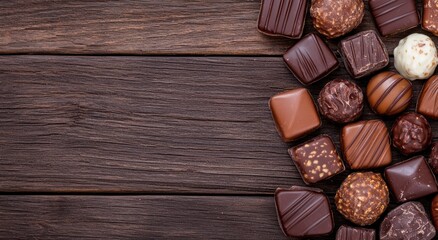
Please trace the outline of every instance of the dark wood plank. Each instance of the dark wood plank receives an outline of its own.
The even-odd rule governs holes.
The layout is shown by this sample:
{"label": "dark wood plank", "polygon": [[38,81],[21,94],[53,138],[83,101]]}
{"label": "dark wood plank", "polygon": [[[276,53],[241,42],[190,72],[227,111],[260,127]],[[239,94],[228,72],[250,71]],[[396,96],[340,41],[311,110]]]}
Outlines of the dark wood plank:
{"label": "dark wood plank", "polygon": [[[268,37],[259,33],[256,28],[260,0],[240,1],[228,0],[195,1],[175,0],[159,1],[151,0],[93,1],[68,1],[36,0],[32,1],[14,0],[14,1],[0,1],[0,21],[3,25],[0,29],[0,54],[19,53],[82,54],[183,54],[280,55],[296,41],[283,38]],[[395,47],[399,39],[412,32],[423,32],[419,27],[397,36],[384,39],[390,51]],[[363,30],[375,29],[371,14],[367,11],[361,26],[350,34]],[[305,33],[314,32],[308,13]],[[335,49],[338,40],[333,40],[330,45]],[[421,9],[421,1],[418,0],[418,9]]]}
{"label": "dark wood plank", "polygon": [[[257,194],[271,194],[278,187],[303,184],[287,153],[287,148],[321,133],[328,133],[338,142],[340,126],[325,122],[320,130],[297,142],[289,144],[282,143],[275,130],[267,104],[269,97],[285,89],[301,86],[284,65],[279,57],[254,58],[250,57],[83,57],[49,56],[2,56],[0,63],[0,192],[152,192],[159,193],[182,192],[190,193]],[[325,79],[312,86],[311,92],[316,96],[326,82],[335,77],[347,77],[345,70],[341,68]],[[318,185],[328,192],[334,192],[346,173]],[[377,118],[367,107],[363,119]],[[414,82],[415,98],[421,88],[421,82]],[[433,121],[434,135],[438,138],[438,123]],[[394,150],[394,161],[405,159]],[[368,80],[357,81],[363,88]],[[389,127],[394,118],[386,118]]]}

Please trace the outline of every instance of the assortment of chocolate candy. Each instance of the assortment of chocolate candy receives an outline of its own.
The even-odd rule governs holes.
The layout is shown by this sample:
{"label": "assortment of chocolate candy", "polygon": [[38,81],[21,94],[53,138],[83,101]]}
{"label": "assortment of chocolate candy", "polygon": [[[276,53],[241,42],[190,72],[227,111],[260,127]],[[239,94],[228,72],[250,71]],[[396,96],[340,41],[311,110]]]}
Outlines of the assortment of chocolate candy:
{"label": "assortment of chocolate candy", "polygon": [[[355,82],[344,77],[328,81],[320,92],[316,103],[306,88],[289,89],[270,98],[269,105],[276,128],[283,141],[288,142],[301,138],[321,127],[322,123],[320,115],[334,123],[341,124],[340,152],[330,136],[322,134],[287,150],[305,184],[310,185],[324,181],[346,170],[345,164],[352,171],[367,170],[367,172],[351,172],[340,185],[334,199],[336,210],[346,219],[358,226],[369,226],[383,218],[379,230],[344,225],[338,228],[336,235],[337,240],[375,240],[379,234],[380,239],[416,239],[429,240],[435,237],[438,226],[438,194],[433,200],[431,206],[432,222],[421,203],[412,201],[438,192],[438,187],[435,176],[438,172],[438,142],[432,143],[432,129],[429,121],[438,120],[438,75],[433,75],[438,64],[437,48],[431,38],[423,34],[414,33],[402,39],[394,50],[394,66],[397,72],[383,70],[390,63],[388,51],[380,36],[390,36],[417,27],[421,22],[424,29],[438,36],[438,1],[423,0],[424,11],[421,19],[414,0],[368,0],[369,9],[379,33],[372,30],[362,31],[339,41],[338,49],[346,70],[352,78],[358,80],[369,76],[365,94]],[[262,0],[258,24],[259,31],[265,34],[300,39],[283,56],[283,60],[290,71],[302,85],[308,86],[326,77],[340,66],[338,58],[322,37],[329,39],[338,38],[349,33],[361,24],[366,9],[363,0]],[[289,189],[276,189],[275,202],[280,227],[286,236],[298,238],[320,237],[334,232],[335,226],[329,198],[318,188],[293,186]],[[365,98],[375,115],[393,116],[398,115],[390,131],[382,120],[376,119],[358,121],[362,115]],[[413,100],[413,89],[411,80],[428,79],[423,88],[417,102],[416,111],[402,114]],[[309,3],[313,26],[319,34],[311,33],[301,38]],[[391,145],[409,159],[393,164]],[[390,200],[400,205],[386,213]],[[413,156],[431,148],[429,159],[419,155]],[[371,171],[384,168],[383,174]]]}

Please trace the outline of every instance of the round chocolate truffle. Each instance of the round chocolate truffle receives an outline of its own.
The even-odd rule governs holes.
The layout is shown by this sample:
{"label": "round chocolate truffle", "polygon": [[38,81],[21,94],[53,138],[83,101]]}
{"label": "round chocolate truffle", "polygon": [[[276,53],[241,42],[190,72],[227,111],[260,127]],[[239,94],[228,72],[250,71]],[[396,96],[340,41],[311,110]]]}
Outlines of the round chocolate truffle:
{"label": "round chocolate truffle", "polygon": [[335,79],[335,80],[328,82],[321,91],[319,95],[318,102],[320,109],[322,115],[335,122],[342,123],[347,123],[355,120],[360,117],[363,109],[363,94],[361,88],[357,85],[351,81],[340,79]]}
{"label": "round chocolate truffle", "polygon": [[438,175],[438,142],[434,142],[436,143],[433,143],[432,150],[428,161],[430,166],[434,173]]}
{"label": "round chocolate truffle", "polygon": [[426,118],[419,114],[411,112],[398,117],[394,124],[392,128],[393,145],[398,149],[405,155],[408,155],[419,152],[426,149],[431,143],[432,137],[432,132],[431,127]]}
{"label": "round chocolate truffle", "polygon": [[389,193],[387,185],[379,173],[367,172],[357,172],[349,175],[344,181],[336,193],[335,199],[335,203],[338,210],[345,218],[358,225],[363,226],[373,224],[378,219],[388,206],[389,200]]}
{"label": "round chocolate truffle", "polygon": [[361,22],[363,18],[364,14],[364,5],[363,0],[312,0],[311,5],[310,12],[313,21],[313,25],[318,32],[322,34],[328,38],[335,38],[343,35],[351,31],[358,26]]}
{"label": "round chocolate truffle", "polygon": [[434,72],[438,64],[438,58],[436,46],[431,38],[423,34],[414,33],[401,40],[398,45],[394,50],[394,65],[397,70],[401,75],[410,80],[422,79],[426,79],[430,77]]}
{"label": "round chocolate truffle", "polygon": [[372,78],[369,82],[367,86],[367,95],[368,101],[372,110],[376,113],[384,115],[393,115],[397,114],[401,112],[407,108],[412,98],[413,94],[412,85],[410,81],[404,78],[400,75],[393,72],[387,71],[378,74]]}

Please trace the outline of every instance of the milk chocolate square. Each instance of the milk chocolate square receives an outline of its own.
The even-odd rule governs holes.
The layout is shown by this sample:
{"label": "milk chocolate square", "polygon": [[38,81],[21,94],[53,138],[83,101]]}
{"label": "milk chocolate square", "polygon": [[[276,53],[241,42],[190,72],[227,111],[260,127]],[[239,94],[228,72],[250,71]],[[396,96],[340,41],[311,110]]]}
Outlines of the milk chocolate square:
{"label": "milk chocolate square", "polygon": [[405,161],[390,166],[385,169],[385,177],[387,180],[388,185],[392,192],[397,202],[404,202],[412,200],[438,192],[438,190],[435,177],[428,165],[425,158],[422,156],[417,156]]}
{"label": "milk chocolate square", "polygon": [[263,33],[269,35],[279,36],[283,36],[288,37],[294,39],[300,38],[302,35],[304,26],[307,7],[307,0],[262,0],[260,12],[258,22],[258,29]]}
{"label": "milk chocolate square", "polygon": [[336,57],[329,47],[324,43],[322,39],[315,34],[312,33],[307,35],[292,47],[283,55],[283,59],[291,72],[303,85],[309,85],[317,81],[326,76],[333,71],[340,65]]}
{"label": "milk chocolate square", "polygon": [[391,164],[391,155],[390,140],[387,128],[383,122],[379,120],[368,120],[354,123],[344,126],[341,136],[341,145],[344,153],[345,159],[348,163],[351,169],[368,169],[382,167]]}
{"label": "milk chocolate square", "polygon": [[285,142],[295,140],[319,128],[321,124],[321,121],[312,97],[307,89],[303,88],[296,88],[298,89],[289,90],[278,94],[271,97],[269,104],[276,127],[279,134]]}
{"label": "milk chocolate square", "polygon": [[380,33],[384,36],[392,35],[416,27],[420,22],[418,13],[416,7],[416,0],[369,0],[370,10],[373,16],[378,29]]}
{"label": "milk chocolate square", "polygon": [[434,0],[423,0],[423,14],[422,27],[423,29],[432,33],[438,36],[438,1]]}
{"label": "milk chocolate square", "polygon": [[279,224],[284,234],[289,237],[293,237],[302,238],[323,236],[329,234],[333,231],[334,225],[333,217],[328,198],[322,191],[321,189],[313,188],[308,188],[295,186],[289,189],[277,189],[275,193],[275,202]]}
{"label": "milk chocolate square", "polygon": [[353,78],[360,78],[370,74],[379,70],[387,66],[389,62],[389,56],[385,46],[376,32],[372,30],[367,30],[369,31],[364,31],[345,39],[340,42],[340,49],[343,56],[345,65],[348,71]]}
{"label": "milk chocolate square", "polygon": [[422,114],[430,118],[434,119],[438,119],[438,75],[434,75],[429,79],[423,87],[421,94],[418,100],[417,107],[417,111]]}
{"label": "milk chocolate square", "polygon": [[321,135],[290,149],[289,148],[289,153],[295,165],[299,171],[303,180],[307,184],[315,183],[329,178],[345,170],[343,162],[338,154],[336,147],[330,137],[326,135]]}

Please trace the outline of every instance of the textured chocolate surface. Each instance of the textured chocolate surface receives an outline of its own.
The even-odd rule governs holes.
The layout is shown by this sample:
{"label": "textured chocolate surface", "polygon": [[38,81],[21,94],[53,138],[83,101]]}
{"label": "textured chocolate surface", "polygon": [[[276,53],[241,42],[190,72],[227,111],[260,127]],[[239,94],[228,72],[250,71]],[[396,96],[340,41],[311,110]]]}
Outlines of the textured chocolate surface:
{"label": "textured chocolate surface", "polygon": [[431,214],[433,223],[436,229],[438,229],[438,195],[436,195],[433,199],[431,203]]}
{"label": "textured chocolate surface", "polygon": [[321,124],[320,118],[312,97],[307,89],[303,88],[299,88],[287,91],[286,91],[273,96],[268,103],[271,110],[273,119],[276,125],[279,134],[284,141],[293,141],[319,128]]}
{"label": "textured chocolate surface", "polygon": [[434,34],[434,35],[438,35],[438,2],[435,0],[423,0],[423,18],[422,25],[423,29],[424,29]]}
{"label": "textured chocolate surface", "polygon": [[401,205],[389,212],[382,222],[380,229],[380,240],[430,240],[434,238],[436,231],[429,219],[422,204],[418,202],[408,202]]}
{"label": "textured chocolate surface", "polygon": [[375,230],[373,229],[359,228],[342,225],[338,230],[336,236],[336,240],[375,240],[376,238]]}
{"label": "textured chocolate surface", "polygon": [[345,39],[340,42],[340,50],[342,54],[346,68],[353,78],[360,78],[370,74],[383,68],[389,64],[389,56],[385,46],[376,32],[372,30],[367,31],[364,31]]}
{"label": "textured chocolate surface", "polygon": [[318,102],[320,111],[322,115],[335,122],[341,123],[345,123],[353,121],[360,117],[361,113],[362,114],[364,102],[363,97],[363,93],[360,87],[351,81],[340,79],[335,79],[335,80],[328,82],[321,91],[319,95]]}
{"label": "textured chocolate surface", "polygon": [[408,155],[419,152],[426,149],[431,143],[432,139],[432,130],[430,125],[426,119],[421,115],[413,112],[409,112],[397,118],[392,128],[393,145],[404,154]]}
{"label": "textured chocolate surface", "polygon": [[380,33],[384,36],[395,34],[415,27],[420,23],[419,16],[416,8],[416,4],[415,0],[369,0],[370,10],[375,20],[375,22]]}
{"label": "textured chocolate surface", "polygon": [[293,187],[289,189],[277,189],[275,193],[275,201],[279,223],[281,228],[286,236],[293,237],[315,237],[329,234],[333,231],[334,223],[332,213],[327,196],[320,189],[297,187]]}
{"label": "textured chocolate surface", "polygon": [[418,100],[417,109],[418,112],[424,115],[433,119],[438,119],[438,75],[434,75],[426,82],[423,88],[420,96]]}
{"label": "textured chocolate surface", "polygon": [[295,39],[300,38],[303,32],[307,7],[307,0],[262,0],[260,12],[258,22],[258,29],[263,33],[270,35],[276,35],[283,36]]}
{"label": "textured chocolate surface", "polygon": [[438,142],[434,142],[436,143],[433,143],[431,153],[428,161],[431,168],[435,174],[438,174]]}
{"label": "textured chocolate surface", "polygon": [[290,70],[299,81],[304,85],[308,85],[317,81],[326,76],[338,67],[339,63],[336,57],[329,47],[317,35],[312,33],[305,36],[297,43],[288,50],[283,56],[284,61]]}
{"label": "textured chocolate surface", "polygon": [[397,114],[401,112],[407,108],[412,98],[413,94],[412,85],[410,81],[404,78],[400,75],[396,73],[387,71],[389,72],[381,72],[369,80],[367,87],[367,96],[371,109],[375,112],[379,114],[386,115],[393,115]]}
{"label": "textured chocolate surface", "polygon": [[398,203],[416,199],[437,192],[438,190],[434,174],[432,172],[423,156],[418,156],[385,168],[385,177],[394,197]]}
{"label": "textured chocolate surface", "polygon": [[359,25],[362,21],[364,14],[364,4],[362,0],[312,0],[310,11],[313,22],[313,25],[317,31],[324,35],[328,38],[335,38],[343,35],[351,31]]}
{"label": "textured chocolate surface", "polygon": [[351,169],[368,169],[382,167],[391,164],[391,154],[389,134],[385,125],[381,120],[368,120],[354,123],[344,126],[341,136],[341,145],[344,153],[345,159],[348,163]]}
{"label": "textured chocolate surface", "polygon": [[387,208],[389,201],[389,194],[387,185],[379,173],[367,172],[357,172],[351,174],[345,179],[336,193],[335,198],[336,207],[343,216],[355,224],[363,226],[373,224]]}
{"label": "textured chocolate surface", "polygon": [[320,135],[298,146],[289,149],[289,153],[295,165],[299,171],[303,179],[306,184],[319,182],[320,181],[331,177],[345,170],[343,162],[337,152],[336,147],[330,137],[326,135]]}

